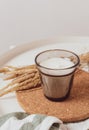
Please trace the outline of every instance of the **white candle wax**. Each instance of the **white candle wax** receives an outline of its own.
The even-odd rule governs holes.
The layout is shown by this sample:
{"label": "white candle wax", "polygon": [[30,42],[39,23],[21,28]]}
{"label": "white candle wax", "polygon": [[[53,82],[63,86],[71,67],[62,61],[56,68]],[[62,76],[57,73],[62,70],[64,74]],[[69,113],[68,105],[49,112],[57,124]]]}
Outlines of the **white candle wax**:
{"label": "white candle wax", "polygon": [[[47,74],[51,74],[54,75],[52,74],[57,75],[64,75],[69,73],[73,71],[74,69],[75,68],[69,69],[65,69],[68,68],[69,68],[75,65],[74,64],[69,58],[63,58],[53,57],[55,58],[50,58],[46,60],[41,62],[40,65],[49,69],[49,70],[45,70],[45,71]],[[55,69],[54,70],[50,70],[51,69]],[[60,69],[58,71],[56,69]]]}

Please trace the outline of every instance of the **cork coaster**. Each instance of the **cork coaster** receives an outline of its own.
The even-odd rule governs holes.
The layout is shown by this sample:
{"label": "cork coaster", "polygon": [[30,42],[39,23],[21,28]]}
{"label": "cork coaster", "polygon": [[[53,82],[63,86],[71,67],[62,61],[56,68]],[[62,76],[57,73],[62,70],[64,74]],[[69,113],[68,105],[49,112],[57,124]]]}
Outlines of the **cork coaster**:
{"label": "cork coaster", "polygon": [[31,114],[36,113],[46,114],[48,115],[55,116],[61,119],[62,121],[67,122],[74,122],[83,120],[88,118],[89,116],[89,73],[85,72],[81,70],[80,70],[75,73],[75,74],[73,86],[71,90],[70,96],[64,101],[60,102],[53,102],[47,99],[43,94],[43,93],[42,89],[30,90],[28,90],[16,92],[17,93],[17,97],[18,101],[22,107],[26,112]]}

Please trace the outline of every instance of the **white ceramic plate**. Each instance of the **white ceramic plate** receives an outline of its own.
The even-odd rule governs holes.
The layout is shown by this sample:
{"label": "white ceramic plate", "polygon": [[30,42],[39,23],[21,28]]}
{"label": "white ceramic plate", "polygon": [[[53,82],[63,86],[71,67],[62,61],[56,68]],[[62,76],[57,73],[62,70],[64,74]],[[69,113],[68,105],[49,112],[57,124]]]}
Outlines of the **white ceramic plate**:
{"label": "white ceramic plate", "polygon": [[[20,66],[32,64],[34,63],[34,59],[37,54],[42,51],[50,49],[64,49],[72,51],[78,54],[80,54],[84,53],[89,52],[89,38],[87,37],[55,37],[57,38],[53,38],[44,40],[37,41],[30,43],[21,45],[17,47],[16,47],[5,54],[1,56],[0,61],[0,66],[10,65],[15,66]],[[14,93],[3,96],[3,97],[0,98],[0,115],[2,115],[11,112],[19,111],[23,111],[23,110],[19,105],[17,101],[16,97]],[[79,127],[78,130],[87,130],[87,126],[88,128],[87,124],[89,124],[89,119],[80,123],[75,123],[71,124],[70,123],[68,127],[72,130],[74,130],[78,127]],[[1,80],[0,81],[0,86],[6,85]],[[82,126],[83,124],[83,128]]]}

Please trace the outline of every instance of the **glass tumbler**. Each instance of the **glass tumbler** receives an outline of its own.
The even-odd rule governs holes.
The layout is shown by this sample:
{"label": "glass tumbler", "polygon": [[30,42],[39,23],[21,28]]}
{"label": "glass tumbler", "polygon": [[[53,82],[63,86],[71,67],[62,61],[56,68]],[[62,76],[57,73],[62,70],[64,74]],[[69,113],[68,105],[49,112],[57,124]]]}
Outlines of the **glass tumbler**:
{"label": "glass tumbler", "polygon": [[[53,101],[61,101],[65,99],[69,96],[70,92],[73,82],[74,77],[74,73],[80,62],[78,55],[77,55],[74,53],[70,51],[58,49],[55,49],[51,50],[47,50],[40,53],[35,57],[35,62],[38,69],[41,75],[42,83],[43,83],[42,88],[43,86],[43,92],[45,96],[49,99]],[[66,58],[70,60],[70,61],[74,64],[69,67],[59,68],[52,68],[48,66],[49,67],[42,65],[41,64],[41,63],[51,58],[61,58],[65,59]],[[57,62],[53,63],[53,64],[57,64],[55,63]]]}

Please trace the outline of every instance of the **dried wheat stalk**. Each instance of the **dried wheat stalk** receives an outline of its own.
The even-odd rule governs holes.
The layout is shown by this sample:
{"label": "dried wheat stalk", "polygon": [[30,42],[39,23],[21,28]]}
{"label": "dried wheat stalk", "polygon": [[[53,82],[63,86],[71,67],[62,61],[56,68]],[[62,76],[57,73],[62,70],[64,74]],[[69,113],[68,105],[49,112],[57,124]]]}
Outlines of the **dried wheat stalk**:
{"label": "dried wheat stalk", "polygon": [[80,58],[80,68],[83,68],[84,66],[88,66],[89,69],[89,52],[86,53],[79,56]]}
{"label": "dried wheat stalk", "polygon": [[28,89],[32,89],[33,87],[33,89],[40,86],[41,84],[40,76],[38,70],[35,65],[31,65],[29,66],[21,67],[19,67],[15,68],[17,67],[8,66],[1,69],[0,68],[0,73],[4,73],[7,77],[3,80],[12,80],[9,84],[1,89],[0,90],[0,96],[2,96],[10,92],[21,90]]}
{"label": "dried wheat stalk", "polygon": [[82,54],[79,56],[82,63],[86,63],[89,62],[89,52],[88,52],[84,54]]}
{"label": "dried wheat stalk", "polygon": [[[40,76],[38,70],[35,65],[28,65],[30,66],[19,67],[7,66],[1,69],[0,68],[0,73],[4,73],[6,78],[3,80],[12,80],[9,84],[1,89],[0,90],[0,96],[2,96],[10,92],[22,90],[27,89],[35,89],[41,85],[41,81]],[[89,65],[89,51],[88,53],[80,55],[80,57],[79,55],[81,63],[80,65],[80,69],[85,65],[87,65],[85,64]]]}

